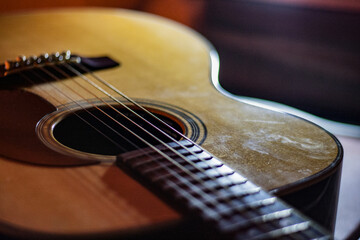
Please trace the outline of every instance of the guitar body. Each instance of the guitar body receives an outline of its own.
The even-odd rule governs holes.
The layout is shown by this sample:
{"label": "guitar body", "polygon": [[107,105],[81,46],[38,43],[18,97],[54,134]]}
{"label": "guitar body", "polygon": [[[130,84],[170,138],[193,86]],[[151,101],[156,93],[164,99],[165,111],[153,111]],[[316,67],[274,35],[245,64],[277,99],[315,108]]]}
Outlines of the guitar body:
{"label": "guitar body", "polygon": [[[313,124],[293,116],[248,105],[222,95],[215,87],[217,74],[216,55],[211,47],[201,36],[189,29],[164,19],[150,15],[122,10],[91,9],[87,10],[69,10],[16,15],[5,15],[0,17],[0,62],[15,58],[19,53],[27,56],[69,49],[74,53],[86,56],[107,56],[119,62],[121,66],[95,72],[101,77],[131,98],[143,103],[154,112],[172,119],[187,136],[227,164],[266,190],[290,200],[294,204],[310,213],[326,199],[332,199],[325,210],[320,210],[333,219],[336,209],[338,184],[342,155],[340,144],[333,136]],[[51,130],[74,106],[74,101],[94,100],[94,90],[86,91],[78,86],[73,79],[65,79],[61,81],[14,88],[0,88],[0,233],[7,236],[45,238],[117,236],[154,229],[165,229],[183,222],[181,214],[170,207],[148,189],[115,165],[99,163],[98,159],[114,160],[116,156],[104,156],[100,154],[87,154],[64,146],[54,139]],[[331,219],[317,219],[330,228],[333,223]],[[106,95],[98,94],[101,99],[108,99]],[[67,97],[60,93],[59,89],[67,92]],[[76,94],[66,89],[73,89],[83,97]]]}

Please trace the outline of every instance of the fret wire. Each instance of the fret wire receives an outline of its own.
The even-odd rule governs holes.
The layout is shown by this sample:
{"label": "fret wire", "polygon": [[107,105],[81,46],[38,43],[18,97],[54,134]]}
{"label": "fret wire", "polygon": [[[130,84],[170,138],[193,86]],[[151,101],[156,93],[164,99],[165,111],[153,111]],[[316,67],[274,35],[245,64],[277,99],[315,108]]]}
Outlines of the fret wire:
{"label": "fret wire", "polygon": [[[263,221],[264,217],[272,216],[276,215],[274,216],[278,216],[279,212],[279,211],[277,212],[272,214],[264,215],[260,217]],[[207,217],[216,218],[220,218],[218,217],[222,215],[217,211],[214,211],[217,213],[213,216],[209,216]],[[175,183],[171,182],[170,181],[170,186],[171,186]],[[173,172],[175,171],[171,170],[169,170]],[[194,191],[197,193],[198,193],[198,191]],[[255,220],[251,220],[254,222],[255,222]],[[286,217],[284,216],[279,216],[282,217]],[[272,219],[268,219],[268,221],[270,220]],[[189,194],[189,192],[186,193]],[[179,188],[178,185],[177,187]],[[165,188],[167,187],[162,187]],[[263,205],[265,205],[264,203]],[[259,220],[258,222],[260,222]]]}
{"label": "fret wire", "polygon": [[[211,177],[201,172],[197,174],[192,174],[194,175],[198,178],[194,179],[195,180],[197,181],[197,179],[200,179],[204,182],[202,183],[207,183],[202,180],[208,178],[212,180],[212,178],[209,178]],[[152,180],[154,181],[154,182],[162,180],[167,177],[169,176],[167,175],[163,175],[158,177]],[[229,176],[219,175],[217,176],[215,176],[215,180],[212,181],[216,181],[216,177],[227,177]]]}
{"label": "fret wire", "polygon": [[275,197],[271,197],[271,198],[260,200],[246,204],[241,205],[236,207],[236,209],[229,208],[229,210],[228,211],[218,212],[220,215],[228,215],[232,213],[236,210],[236,213],[241,213],[249,209],[256,209],[261,207],[265,207],[271,205],[275,203],[276,199]]}
{"label": "fret wire", "polygon": [[[217,199],[218,199],[218,201],[224,202],[227,200],[231,201],[229,200],[236,198],[240,198],[240,199],[244,197],[249,195],[253,195],[259,193],[261,189],[260,187],[256,187],[254,188],[246,189],[242,189],[241,192],[236,193],[232,192],[223,191],[221,192],[225,192],[225,198],[224,195],[216,196],[218,195],[212,196]],[[240,185],[234,185],[237,186],[242,186]]]}
{"label": "fret wire", "polygon": [[[171,181],[166,182],[168,186],[177,190],[179,194],[183,195],[189,202],[188,201],[189,207],[190,209],[194,208],[194,207],[200,210],[204,211],[205,208],[207,212],[211,212],[213,213],[212,216],[218,215],[216,211],[209,207],[200,200],[198,198],[194,197],[187,191],[186,191],[173,182],[172,181]],[[217,220],[219,218],[214,218],[214,220]],[[189,200],[190,199],[192,200]]]}
{"label": "fret wire", "polygon": [[283,228],[274,230],[255,237],[251,239],[257,240],[268,239],[274,239],[279,238],[283,236],[288,236],[294,233],[300,232],[308,229],[310,225],[310,222],[308,221],[300,223],[299,223],[284,227]]}
{"label": "fret wire", "polygon": [[[308,220],[304,219],[304,217],[299,213],[295,211],[293,213],[294,217],[292,218],[293,220],[295,216],[299,222],[293,222],[293,224],[282,227],[275,230],[272,230],[257,237],[254,239],[265,239],[276,238],[276,239],[283,236],[289,237],[293,239],[323,239],[323,240],[327,239],[331,239],[333,238],[329,235],[325,235],[323,231],[317,224]],[[308,226],[304,229],[298,229],[298,226],[304,226],[304,222]]]}
{"label": "fret wire", "polygon": [[[176,175],[178,177],[176,177],[181,183],[186,184],[188,188],[192,190],[193,191],[188,191],[188,194],[193,193],[191,194],[195,193],[202,197],[202,198],[206,198],[204,202],[208,204],[212,204],[213,206],[217,206],[215,205],[220,203],[216,201],[216,198],[210,197],[211,196],[202,189],[199,185],[195,184],[190,184],[189,180],[181,176],[174,170],[170,168],[162,162],[158,162],[160,165],[168,171],[170,176],[172,176]],[[137,168],[132,168],[137,171],[142,175],[146,175],[146,172],[142,171]],[[123,161],[123,162],[128,164],[131,168],[132,167],[132,163],[127,161]],[[165,183],[169,184],[169,179],[164,179]],[[170,182],[171,184],[176,184],[174,183],[174,182]],[[152,180],[151,176],[150,178],[149,176],[150,180]],[[177,183],[178,187],[181,187]]]}
{"label": "fret wire", "polygon": [[[175,185],[176,185],[177,189],[181,188],[181,192],[183,192],[184,190],[180,187],[178,186],[180,185],[173,183],[175,182],[170,181],[167,179],[163,180],[165,181],[166,185],[162,186],[162,189],[165,189],[166,191],[167,187],[165,186],[172,187]],[[221,215],[216,211],[211,216],[207,216],[209,217],[218,219]],[[195,193],[199,194],[199,189],[196,189],[196,190],[189,193],[189,191],[185,191],[186,192],[188,197],[190,194],[191,196]],[[182,182],[183,182],[190,187],[191,189],[192,185],[189,186],[188,184],[189,182],[182,178]],[[170,169],[170,174],[173,175],[172,173],[178,174],[174,171],[175,170]],[[207,198],[212,202],[213,202],[213,198]],[[142,173],[141,170],[137,169],[140,173]],[[127,163],[131,166],[131,162]],[[233,209],[236,211],[237,213],[237,209]],[[207,203],[210,201],[206,201],[208,202],[204,202]],[[125,161],[123,162],[127,162],[129,161]],[[150,176],[150,180],[152,179]],[[202,203],[203,206],[204,204],[204,203]],[[164,163],[159,163],[162,164]],[[265,205],[264,203],[263,205]],[[205,204],[206,205],[208,204]]]}
{"label": "fret wire", "polygon": [[247,228],[251,226],[252,225],[263,224],[268,222],[285,218],[290,217],[293,211],[292,209],[287,209],[279,211],[278,211],[250,219],[246,221],[231,223],[233,224],[227,224],[226,226],[222,226],[222,229],[226,232],[233,232],[231,231]]}
{"label": "fret wire", "polygon": [[[220,167],[224,164],[219,161],[214,161],[214,158],[211,156],[200,156],[193,159],[192,160],[192,156],[188,157],[187,155],[187,159],[188,161],[182,160],[184,161],[179,161],[182,159],[175,159],[181,163],[186,163],[189,161],[193,161],[196,164],[201,168],[205,170],[208,167],[212,168],[210,167],[216,168]],[[139,167],[142,165],[151,164],[152,160],[153,159],[149,159],[145,161],[138,161],[135,165],[134,163],[133,167]],[[199,162],[196,162],[193,160],[199,160]],[[172,157],[175,155],[170,155],[168,156]],[[210,165],[209,163],[210,161]]]}
{"label": "fret wire", "polygon": [[[195,196],[194,198],[192,194],[193,192],[186,191],[177,184],[171,181],[166,181],[166,184],[161,186],[162,189],[167,190],[168,187],[175,188],[180,191],[179,193],[187,196],[188,199],[190,195],[193,198],[191,199],[195,199],[198,204],[194,204],[189,200],[190,201],[189,203],[194,205],[194,207],[198,207],[199,205],[203,206],[198,210],[203,210],[205,206],[207,208],[205,209],[210,209],[211,211],[208,210],[203,213],[205,214],[206,212],[206,218],[210,217],[215,220],[217,220],[223,215],[216,211],[215,211],[211,208],[207,207],[207,204],[205,203],[209,203],[209,201],[199,201]],[[172,173],[178,175],[176,172],[171,169],[169,169]],[[207,198],[211,201],[212,201],[213,198]],[[196,193],[199,193],[199,191],[196,191]],[[239,209],[235,209],[237,213],[237,211]],[[203,197],[205,196],[203,195],[202,195]],[[211,212],[211,214],[208,213]],[[185,182],[186,184],[186,179]]]}
{"label": "fret wire", "polygon": [[[195,197],[187,191],[186,191],[177,184],[176,184],[172,181],[170,181],[167,179],[163,181],[165,181],[166,185],[160,185],[160,188],[166,189],[166,186],[170,186],[179,190],[178,194],[179,193],[183,195],[188,199],[193,199],[193,201],[188,200],[192,202],[194,201],[198,203],[202,206],[202,209],[207,209],[207,211],[214,211],[213,209],[209,207],[202,201]],[[203,198],[207,198],[212,205],[216,207],[216,205],[213,198],[211,198],[196,185],[191,185],[189,181],[182,177],[176,172],[172,169],[167,167],[168,166],[162,166],[166,168],[167,168],[168,171],[170,175],[175,177],[181,181],[190,188],[194,190],[195,187],[197,194]],[[130,164],[125,161],[121,161],[126,164],[126,163],[131,166]],[[164,164],[160,162],[159,162],[159,164]],[[140,171],[136,170],[137,171],[141,173]]]}
{"label": "fret wire", "polygon": [[[136,162],[131,165],[134,168],[142,168],[146,169],[143,172],[144,174],[150,172],[155,171],[161,168],[161,166],[150,166],[155,164],[154,163],[153,160],[158,160],[158,161],[162,160],[161,156],[160,156],[152,158],[153,161],[145,161],[148,163],[146,164],[144,164],[138,163],[142,161],[134,161]],[[221,166],[212,165],[209,164],[208,163],[206,168],[202,168],[200,165],[199,167],[204,170],[203,173],[205,173],[211,169],[218,168],[222,168],[226,167],[222,164]],[[198,168],[195,168],[191,165],[184,165],[182,166],[190,171],[198,170]],[[231,174],[234,172],[225,173],[229,170],[219,170],[222,171],[222,175],[220,175],[220,177],[224,175],[226,176]],[[172,166],[172,163],[165,161],[163,164],[170,167]],[[235,183],[229,180],[230,183],[235,184]],[[224,186],[230,184],[223,184]],[[173,159],[176,161],[177,161],[177,159]],[[206,182],[203,183],[206,184]],[[189,162],[184,162],[187,163]]]}
{"label": "fret wire", "polygon": [[[203,161],[196,163],[200,168],[205,169],[208,167],[212,167],[217,168],[223,166],[223,163],[219,162],[213,163],[215,162],[210,161],[213,157],[206,158],[202,157],[199,157],[195,159],[197,160],[201,159],[205,161]],[[140,167],[143,165],[151,164],[152,163],[152,159],[149,159],[145,161],[138,161],[135,165],[134,163],[133,167]],[[182,162],[177,159],[179,162],[180,163],[185,163],[188,161],[184,161]],[[191,161],[191,158],[187,160]],[[208,163],[210,162],[210,164]]]}
{"label": "fret wire", "polygon": [[[307,239],[316,239],[314,238],[318,239],[322,239],[318,237],[320,233],[319,230],[317,236],[315,232],[316,231],[315,227],[311,226],[313,225],[310,221],[309,223],[309,228],[303,231],[300,231],[296,233],[299,234],[303,236]],[[309,231],[310,230],[312,231]]]}

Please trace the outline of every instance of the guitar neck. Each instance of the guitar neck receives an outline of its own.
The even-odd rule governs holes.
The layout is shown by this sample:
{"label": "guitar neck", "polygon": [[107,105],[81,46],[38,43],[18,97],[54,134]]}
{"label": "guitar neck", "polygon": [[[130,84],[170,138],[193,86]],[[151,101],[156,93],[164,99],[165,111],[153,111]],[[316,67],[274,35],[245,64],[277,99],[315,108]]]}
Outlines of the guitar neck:
{"label": "guitar neck", "polygon": [[185,213],[198,215],[204,223],[214,226],[218,233],[236,239],[269,239],[273,238],[288,239],[331,239],[330,235],[322,228],[279,199],[266,192],[236,172],[200,147],[184,139],[180,142],[173,142],[165,146],[134,151],[123,154],[118,157],[118,163],[125,166],[151,185],[155,187],[173,203],[180,207]]}

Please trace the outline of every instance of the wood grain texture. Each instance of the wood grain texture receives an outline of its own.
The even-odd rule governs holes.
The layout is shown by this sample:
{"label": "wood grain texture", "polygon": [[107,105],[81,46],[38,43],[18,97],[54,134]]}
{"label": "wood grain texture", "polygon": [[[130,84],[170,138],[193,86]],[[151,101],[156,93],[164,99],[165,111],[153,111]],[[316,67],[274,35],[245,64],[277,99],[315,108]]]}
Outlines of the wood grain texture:
{"label": "wood grain texture", "polygon": [[[0,17],[0,24],[5,27],[0,28],[0,62],[15,58],[18,54],[31,55],[68,49],[75,53],[87,56],[98,56],[107,55],[122,63],[120,68],[101,71],[97,74],[133,98],[150,99],[179,106],[193,113],[203,121],[207,128],[208,134],[203,147],[253,181],[268,190],[292,191],[289,186],[309,181],[318,181],[321,173],[328,171],[339,163],[339,150],[336,141],[325,131],[310,123],[289,115],[259,108],[238,102],[221,95],[211,84],[209,74],[211,65],[209,56],[210,46],[196,33],[175,23],[150,15],[122,10],[91,9],[42,12],[36,14],[4,15]],[[3,222],[38,231],[65,233],[97,232],[124,229],[179,219],[179,215],[122,172],[114,167],[98,165],[92,166],[63,167],[59,168],[24,164],[10,159],[5,156],[0,160],[0,192],[5,194],[0,194],[0,218]],[[56,107],[72,102],[60,94],[54,87],[68,91],[68,86],[86,98],[94,97],[79,87],[74,80],[69,79],[58,83],[41,85],[25,89],[44,98]],[[71,93],[72,99],[79,100],[79,95]]]}

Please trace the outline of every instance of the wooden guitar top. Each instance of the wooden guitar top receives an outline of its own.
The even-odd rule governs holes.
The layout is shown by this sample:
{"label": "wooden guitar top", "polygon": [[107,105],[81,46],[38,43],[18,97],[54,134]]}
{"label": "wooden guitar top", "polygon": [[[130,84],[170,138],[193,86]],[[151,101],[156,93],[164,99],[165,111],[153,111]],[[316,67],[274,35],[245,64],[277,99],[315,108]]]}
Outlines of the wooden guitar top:
{"label": "wooden guitar top", "polygon": [[[342,153],[337,140],[324,130],[311,123],[287,114],[263,109],[233,100],[219,93],[212,82],[216,82],[217,56],[208,42],[197,33],[176,23],[156,16],[124,10],[96,9],[73,9],[0,16],[0,63],[22,54],[27,56],[69,49],[74,53],[85,56],[108,56],[121,63],[120,67],[99,71],[95,73],[132,98],[174,106],[194,115],[204,127],[200,128],[198,142],[203,138],[202,147],[263,188],[281,194],[297,190],[309,183],[319,181],[333,171],[341,162]],[[18,230],[60,234],[88,234],[127,229],[178,220],[180,216],[150,192],[115,166],[99,164],[88,166],[43,166],[20,162],[17,157],[5,155],[10,148],[18,149],[16,155],[30,155],[33,147],[17,148],[2,138],[0,152],[0,230],[5,232]],[[59,109],[72,101],[55,91],[51,83],[23,89],[44,99],[49,103],[44,103],[33,95],[12,99],[8,98],[26,93],[0,92],[0,105],[9,104],[0,108],[0,137],[18,130],[11,139],[27,138],[21,131],[27,119],[12,119],[17,125],[10,131],[5,124],[11,121],[5,117],[11,106],[27,99],[28,104],[24,112],[33,105],[40,117],[43,112]],[[91,100],[92,95],[80,89],[69,79],[62,81]],[[55,82],[56,87],[62,88],[61,83]],[[37,110],[35,103],[44,107]],[[70,94],[76,101],[79,96]]]}

